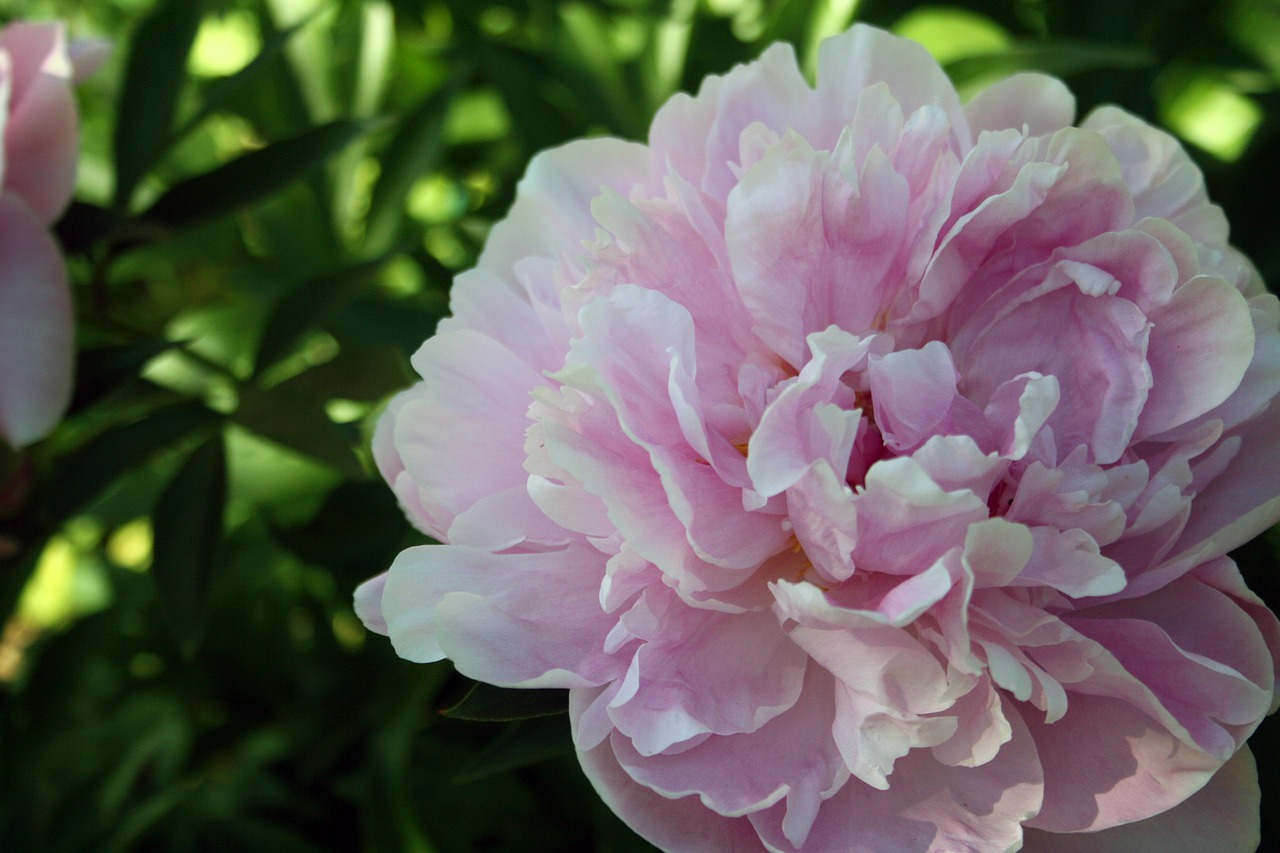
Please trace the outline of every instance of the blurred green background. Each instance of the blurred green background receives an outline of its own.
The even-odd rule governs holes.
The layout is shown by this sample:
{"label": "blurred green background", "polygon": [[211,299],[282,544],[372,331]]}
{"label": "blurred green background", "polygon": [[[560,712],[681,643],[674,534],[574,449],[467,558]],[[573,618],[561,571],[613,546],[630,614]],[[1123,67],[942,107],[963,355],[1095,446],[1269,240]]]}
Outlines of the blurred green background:
{"label": "blurred green background", "polygon": [[[924,41],[965,93],[1018,69],[1041,69],[1064,77],[1086,110],[1111,101],[1175,131],[1192,151],[1233,225],[1234,240],[1276,285],[1280,268],[1280,6],[1270,0],[992,0],[936,5],[880,0],[602,0],[598,2],[355,0],[0,0],[0,19],[62,17],[76,37],[105,36],[116,43],[113,61],[80,89],[84,146],[77,202],[58,226],[77,291],[80,357],[76,396],[66,423],[23,455],[0,449],[0,537],[9,544],[0,574],[0,849],[17,853],[76,851],[649,851],[600,805],[576,767],[567,727],[555,695],[538,694],[522,713],[473,697],[449,717],[470,686],[446,664],[419,666],[396,659],[386,639],[368,635],[350,610],[351,590],[418,538],[369,464],[368,434],[381,402],[411,381],[407,358],[445,312],[451,275],[473,264],[490,223],[504,214],[528,158],[539,149],[582,135],[613,134],[640,140],[662,100],[784,38],[810,63],[820,40],[859,18]],[[1280,724],[1270,721],[1254,736],[1263,780],[1265,849],[1280,849]],[[1256,591],[1280,605],[1274,534],[1236,553]]]}

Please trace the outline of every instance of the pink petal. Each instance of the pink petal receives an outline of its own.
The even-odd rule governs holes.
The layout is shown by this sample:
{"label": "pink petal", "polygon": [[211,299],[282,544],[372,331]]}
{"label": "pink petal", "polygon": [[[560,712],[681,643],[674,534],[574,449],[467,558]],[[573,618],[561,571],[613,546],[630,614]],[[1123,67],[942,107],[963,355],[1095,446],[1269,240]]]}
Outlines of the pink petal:
{"label": "pink petal", "polygon": [[56,220],[68,203],[74,189],[78,148],[77,109],[71,87],[72,66],[68,56],[64,30],[61,24],[13,23],[0,32],[0,52],[7,53],[11,63],[11,87],[7,121],[4,126],[4,190],[22,197],[47,225]]}
{"label": "pink petal", "polygon": [[[977,768],[949,767],[939,764],[927,750],[914,750],[899,760],[887,790],[879,790],[852,780],[825,802],[803,847],[804,853],[924,853],[941,850],[974,852],[1017,849],[1023,832],[1018,824],[1036,813],[1041,801],[1042,779],[1036,748],[1021,721],[1013,717],[1013,735],[993,760]],[[777,804],[769,810],[752,814],[749,818],[771,850],[800,853],[783,833],[783,809]]]}
{"label": "pink petal", "polygon": [[[564,550],[529,554],[496,554],[453,546],[421,546],[403,551],[387,574],[381,597],[381,614],[398,655],[421,663],[449,656],[463,674],[488,683],[509,686],[585,687],[622,676],[621,665],[603,653],[604,638],[615,620],[600,610],[598,591],[606,557],[587,545],[574,545]],[[378,593],[375,582],[361,595],[367,602]]]}
{"label": "pink petal", "polygon": [[872,149],[864,164],[839,162],[840,152],[813,151],[801,139],[793,146],[778,144],[744,174],[729,196],[725,226],[727,245],[735,282],[763,340],[798,370],[804,365],[804,337],[834,324],[847,331],[870,329],[893,295],[893,286],[901,276],[901,250],[905,244],[909,186],[879,149]]}
{"label": "pink petal", "polygon": [[1043,809],[1027,825],[1053,832],[1079,832],[1099,830],[1151,816],[1175,806],[1203,786],[1223,762],[1181,742],[1143,712],[1121,700],[1073,693],[1067,715],[1050,725],[1039,721],[1034,714],[1023,716],[1033,735],[1045,776]]}
{"label": "pink petal", "polygon": [[1028,830],[1025,835],[1024,853],[1201,853],[1208,851],[1247,853],[1257,850],[1260,842],[1259,812],[1260,798],[1255,761],[1248,747],[1242,749],[1215,773],[1205,786],[1181,803],[1152,817],[1097,832],[1059,833]]}
{"label": "pink petal", "polygon": [[709,733],[724,735],[752,732],[796,704],[802,688],[807,659],[803,651],[788,639],[770,611],[729,614],[677,606],[667,612],[660,632],[637,650],[623,687],[610,706],[610,717],[641,755],[653,755],[692,738]]}
{"label": "pink petal", "polygon": [[[759,840],[750,823],[744,818],[726,818],[704,806],[694,796],[672,799],[658,794],[634,781],[619,764],[608,741],[579,753],[579,759],[585,773],[606,805],[642,837],[662,849],[687,851],[691,853],[741,853],[762,849]],[[570,718],[577,741],[579,723],[595,692],[574,689],[570,694]]]}
{"label": "pink petal", "polygon": [[982,131],[1026,128],[1027,134],[1033,136],[1050,134],[1073,124],[1075,116],[1075,98],[1061,81],[1056,78],[1036,73],[1021,73],[1002,80],[983,90],[964,106],[964,112],[975,135]]}
{"label": "pink petal", "polygon": [[33,212],[17,198],[7,195],[0,196],[0,437],[15,447],[22,447],[43,437],[58,422],[70,399],[72,385],[73,313],[66,272],[57,245]]}
{"label": "pink petal", "polygon": [[832,678],[817,670],[806,675],[805,688],[794,706],[752,733],[709,738],[698,745],[675,754],[641,755],[626,739],[615,735],[612,742],[614,752],[623,769],[636,781],[671,799],[697,794],[704,805],[722,815],[734,818],[786,800],[785,833],[801,845],[825,798],[848,777],[831,735],[830,726],[834,711]]}

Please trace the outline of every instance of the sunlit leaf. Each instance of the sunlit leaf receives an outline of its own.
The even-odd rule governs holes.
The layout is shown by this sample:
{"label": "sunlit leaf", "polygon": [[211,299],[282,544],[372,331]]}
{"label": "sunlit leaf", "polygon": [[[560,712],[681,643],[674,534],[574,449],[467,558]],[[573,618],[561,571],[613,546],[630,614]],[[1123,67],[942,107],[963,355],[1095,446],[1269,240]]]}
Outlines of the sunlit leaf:
{"label": "sunlit leaf", "polygon": [[153,514],[153,543],[151,573],[155,581],[162,606],[180,650],[188,660],[194,655],[207,622],[211,592],[223,534],[223,516],[226,499],[226,456],[222,435],[218,434],[194,450],[161,494]]}
{"label": "sunlit leaf", "polygon": [[186,78],[186,63],[200,20],[200,4],[195,0],[161,0],[152,13],[139,24],[132,37],[132,48],[127,62],[115,129],[115,163],[116,167],[115,208],[127,209],[137,185],[168,148],[172,140],[171,132],[178,96]]}
{"label": "sunlit leaf", "polygon": [[414,376],[407,370],[403,356],[393,346],[370,346],[344,345],[338,357],[280,383],[280,387],[297,391],[316,399],[326,400],[336,398],[368,402],[380,401],[392,392],[408,386]]}
{"label": "sunlit leaf", "polygon": [[254,57],[240,69],[229,75],[211,82],[202,92],[201,105],[192,117],[175,136],[182,137],[198,126],[213,113],[224,106],[230,99],[258,77],[267,66],[278,57],[291,38],[314,17],[315,11],[297,23],[271,35]]}
{"label": "sunlit leaf", "polygon": [[568,706],[568,695],[566,691],[555,689],[520,689],[502,688],[478,682],[473,686],[462,700],[440,713],[447,717],[479,721],[512,721],[566,713]]}
{"label": "sunlit leaf", "polygon": [[313,171],[371,128],[374,123],[366,121],[342,120],[310,129],[297,136],[276,142],[241,156],[207,173],[185,180],[171,188],[143,215],[143,219],[175,227],[181,227],[216,218],[263,200]]}

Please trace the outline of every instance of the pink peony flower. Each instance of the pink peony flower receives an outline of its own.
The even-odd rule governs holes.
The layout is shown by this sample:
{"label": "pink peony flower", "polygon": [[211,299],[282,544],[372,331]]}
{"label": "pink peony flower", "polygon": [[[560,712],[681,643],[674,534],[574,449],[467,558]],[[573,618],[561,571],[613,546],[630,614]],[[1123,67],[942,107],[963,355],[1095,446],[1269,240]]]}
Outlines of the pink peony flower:
{"label": "pink peony flower", "polygon": [[62,415],[71,393],[73,318],[66,273],[58,247],[48,229],[68,205],[74,186],[78,143],[76,106],[72,90],[73,81],[92,71],[106,56],[101,43],[83,43],[70,50],[61,24],[14,23],[0,31],[0,125],[3,129],[0,192],[0,437],[14,447],[21,447],[44,436]]}
{"label": "pink peony flower", "polygon": [[378,464],[415,525],[446,544],[412,548],[356,592],[360,616],[411,661],[452,660],[463,674],[500,686],[569,688],[572,729],[582,766],[606,802],[642,836],[669,851],[1086,851],[1247,850],[1258,844],[1258,788],[1245,740],[1274,705],[1280,627],[1225,555],[1280,517],[1279,304],[1227,240],[1227,226],[1190,159],[1167,134],[1116,108],[1100,108],[1074,127],[1074,99],[1057,79],[1016,75],[962,105],[941,69],[919,45],[861,26],[822,45],[816,90],[806,84],[785,44],[661,108],[647,146],[605,138],[576,142],[535,157],[508,218],[494,227],[478,266],[456,279],[450,317],[412,360],[424,381],[393,399],[374,440]]}

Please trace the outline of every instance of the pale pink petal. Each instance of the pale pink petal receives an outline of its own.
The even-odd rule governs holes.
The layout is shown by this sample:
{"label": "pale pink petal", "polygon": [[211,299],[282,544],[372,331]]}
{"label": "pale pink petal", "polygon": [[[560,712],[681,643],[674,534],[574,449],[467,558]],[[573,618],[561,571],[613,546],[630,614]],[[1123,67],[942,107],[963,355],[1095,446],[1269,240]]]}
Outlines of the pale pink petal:
{"label": "pale pink petal", "polygon": [[1227,236],[1227,224],[1221,209],[1209,202],[1200,170],[1173,136],[1114,106],[1103,106],[1090,113],[1081,124],[1082,128],[1099,133],[1116,156],[1125,182],[1135,201],[1135,219],[1151,217],[1169,220],[1199,241],[1212,244],[1224,244]]}
{"label": "pale pink petal", "polygon": [[[621,675],[622,665],[603,654],[603,639],[614,621],[600,610],[597,593],[606,558],[591,547],[576,545],[564,550],[529,554],[496,554],[453,546],[420,546],[401,553],[383,581],[380,611],[393,645],[401,656],[414,661],[433,661],[449,656],[463,673],[485,682],[509,686],[579,687],[598,684]],[[378,593],[375,582],[362,595],[368,602]]]}
{"label": "pale pink petal", "polygon": [[1153,817],[1098,832],[1061,834],[1029,829],[1025,834],[1024,853],[1204,853],[1209,850],[1224,853],[1254,853],[1260,842],[1259,817],[1260,798],[1255,761],[1248,747],[1242,749],[1220,769],[1205,786],[1178,805]]}
{"label": "pale pink petal", "polygon": [[689,749],[672,754],[640,755],[626,738],[615,735],[611,743],[618,762],[634,780],[672,799],[697,794],[702,803],[719,814],[734,817],[763,809],[785,799],[784,833],[796,843],[801,845],[823,801],[849,777],[831,736],[830,725],[835,708],[832,677],[816,670],[806,675],[804,690],[794,706],[754,732],[710,738]]}
{"label": "pale pink petal", "polygon": [[[962,851],[966,853],[1017,849],[1023,833],[1019,823],[1035,814],[1041,803],[1042,775],[1034,744],[1021,720],[1014,717],[1012,737],[993,760],[979,767],[948,767],[935,761],[928,750],[915,750],[899,760],[884,792],[852,780],[824,804],[803,848],[804,853],[929,853],[933,851]],[[751,814],[751,821],[771,850],[799,853],[782,832],[782,809],[777,805],[767,811]]]}
{"label": "pale pink petal", "polygon": [[92,76],[104,66],[114,51],[113,43],[105,39],[77,39],[70,42],[67,47],[68,56],[73,66],[73,73],[72,82],[78,84]]}
{"label": "pale pink petal", "polygon": [[9,55],[12,78],[7,121],[4,125],[4,190],[20,196],[47,225],[55,221],[69,202],[74,188],[79,139],[76,104],[71,87],[72,65],[68,56],[64,29],[61,24],[12,23],[0,32],[0,51]]}
{"label": "pale pink petal", "polygon": [[55,242],[32,211],[18,199],[5,194],[0,197],[0,437],[15,447],[23,447],[43,437],[58,422],[69,401],[72,387],[73,313],[66,271]]}
{"label": "pale pink petal", "polygon": [[[686,851],[690,853],[740,853],[762,849],[755,831],[745,818],[725,818],[701,804],[695,796],[673,799],[660,795],[634,781],[620,766],[608,741],[577,754],[584,772],[603,801],[643,838],[663,849]],[[570,718],[577,739],[579,722],[594,692],[573,689],[570,694]]]}
{"label": "pale pink petal", "polygon": [[1254,329],[1248,303],[1236,289],[1221,279],[1198,276],[1181,286],[1168,304],[1149,314],[1154,326],[1147,355],[1152,375],[1153,389],[1140,417],[1135,439],[1142,439],[1187,422],[1219,405],[1239,386],[1254,356]]}
{"label": "pale pink petal", "polygon": [[1044,724],[1034,713],[1023,716],[1033,735],[1044,772],[1044,802],[1042,810],[1026,825],[1055,832],[1081,832],[1102,829],[1146,818],[1177,805],[1204,785],[1223,762],[1179,741],[1143,712],[1119,699],[1072,694],[1067,715],[1051,724]]}
{"label": "pale pink petal", "polygon": [[870,329],[893,297],[893,282],[900,277],[910,188],[879,149],[874,149],[864,164],[844,165],[837,160],[841,152],[814,151],[801,141],[796,147],[777,145],[745,173],[729,197],[725,229],[734,278],[762,339],[798,370],[804,363],[805,337],[835,324],[844,329]]}
{"label": "pale pink petal", "polygon": [[1072,124],[1075,117],[1075,98],[1059,79],[1037,73],[1025,73],[1012,76],[985,89],[964,106],[964,112],[975,135],[985,130],[1024,129],[1030,135],[1050,134]]}
{"label": "pale pink petal", "polygon": [[679,607],[667,611],[660,634],[640,647],[632,660],[621,691],[610,705],[610,717],[642,755],[652,755],[703,734],[728,735],[754,731],[796,704],[802,688],[807,657],[783,632],[770,611],[733,614]]}

